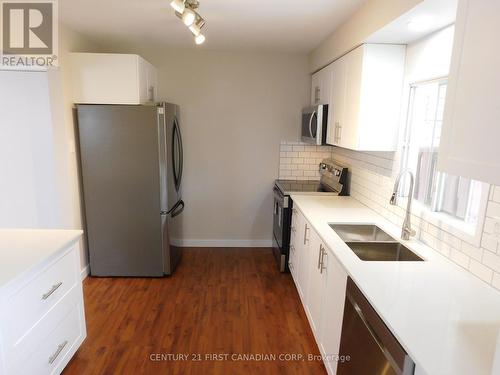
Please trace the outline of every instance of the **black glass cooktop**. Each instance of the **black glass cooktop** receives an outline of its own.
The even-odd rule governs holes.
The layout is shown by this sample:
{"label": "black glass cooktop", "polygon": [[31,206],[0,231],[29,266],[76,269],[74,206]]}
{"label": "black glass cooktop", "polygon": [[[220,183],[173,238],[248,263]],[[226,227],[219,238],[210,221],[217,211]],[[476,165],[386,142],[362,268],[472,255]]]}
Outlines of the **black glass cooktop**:
{"label": "black glass cooktop", "polygon": [[331,192],[331,190],[327,190],[320,182],[319,180],[276,180],[275,182],[276,186],[280,189],[282,193],[288,195],[293,193],[304,192]]}

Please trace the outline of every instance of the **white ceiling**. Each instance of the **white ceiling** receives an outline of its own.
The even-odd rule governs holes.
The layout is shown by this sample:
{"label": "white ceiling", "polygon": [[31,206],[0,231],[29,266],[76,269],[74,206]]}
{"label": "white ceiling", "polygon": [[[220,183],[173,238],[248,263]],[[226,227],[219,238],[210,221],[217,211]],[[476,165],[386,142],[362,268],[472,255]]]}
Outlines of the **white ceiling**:
{"label": "white ceiling", "polygon": [[[372,43],[397,43],[408,44],[446,26],[455,22],[457,9],[457,0],[424,0],[408,12],[379,30],[368,38],[365,42]],[[424,17],[428,19],[427,26],[419,30],[411,30],[407,25],[412,21]]]}
{"label": "white ceiling", "polygon": [[[202,48],[228,50],[254,49],[290,52],[308,52],[315,48],[360,6],[366,0],[200,0],[199,13],[206,19],[207,23],[203,31],[207,38]],[[197,48],[189,31],[175,15],[169,4],[170,0],[60,0],[60,19],[71,28],[88,36],[103,44],[120,43],[134,43]]]}

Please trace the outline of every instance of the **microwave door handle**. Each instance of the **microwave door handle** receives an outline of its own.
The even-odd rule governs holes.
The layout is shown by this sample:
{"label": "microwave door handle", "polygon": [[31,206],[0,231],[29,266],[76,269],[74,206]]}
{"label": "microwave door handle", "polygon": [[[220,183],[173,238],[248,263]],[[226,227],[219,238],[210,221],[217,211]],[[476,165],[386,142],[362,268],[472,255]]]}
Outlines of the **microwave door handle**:
{"label": "microwave door handle", "polygon": [[310,137],[313,138],[314,138],[312,132],[312,122],[313,118],[316,114],[316,111],[313,111],[310,117],[309,122],[309,127]]}

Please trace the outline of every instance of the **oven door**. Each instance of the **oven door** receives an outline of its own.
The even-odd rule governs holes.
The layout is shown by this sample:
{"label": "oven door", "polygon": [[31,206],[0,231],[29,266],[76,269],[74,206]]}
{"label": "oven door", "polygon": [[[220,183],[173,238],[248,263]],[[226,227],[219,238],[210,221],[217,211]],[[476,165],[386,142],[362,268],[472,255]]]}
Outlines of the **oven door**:
{"label": "oven door", "polygon": [[284,221],[285,199],[289,199],[281,194],[281,192],[275,187],[273,191],[274,195],[273,222],[273,232],[277,242],[277,245],[281,248],[283,245]]}
{"label": "oven door", "polygon": [[273,251],[281,272],[286,272],[288,269],[287,263],[288,259],[289,239],[290,233],[290,218],[289,197],[283,195],[277,187],[274,187],[273,228]]}

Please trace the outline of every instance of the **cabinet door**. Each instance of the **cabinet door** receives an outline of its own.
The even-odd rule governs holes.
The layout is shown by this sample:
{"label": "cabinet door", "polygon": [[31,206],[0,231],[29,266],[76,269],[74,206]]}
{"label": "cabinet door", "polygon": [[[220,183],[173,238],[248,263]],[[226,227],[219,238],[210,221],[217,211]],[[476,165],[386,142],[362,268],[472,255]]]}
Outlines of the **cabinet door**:
{"label": "cabinet door", "polygon": [[329,104],[330,100],[331,86],[331,73],[332,67],[329,65],[316,73],[312,75],[311,94],[311,105],[325,104]]}
{"label": "cabinet door", "polygon": [[147,66],[147,86],[148,102],[153,102],[157,101],[158,85],[158,80],[157,71],[156,69],[152,64],[148,63]]}
{"label": "cabinet door", "polygon": [[340,140],[342,137],[342,127],[344,124],[344,120],[346,93],[346,59],[343,57],[331,64],[330,73],[331,77],[330,94],[328,117],[327,143],[333,145],[340,145]]}
{"label": "cabinet door", "polygon": [[324,363],[330,375],[335,375],[338,362],[335,357],[339,354],[343,315],[347,278],[347,274],[342,266],[329,250],[324,258],[322,263],[326,264],[325,274],[326,272],[326,284],[324,288],[324,293],[323,304],[321,314],[321,325],[319,341],[320,350],[325,357]]}
{"label": "cabinet door", "polygon": [[311,80],[311,105],[313,106],[319,104],[320,104],[321,96],[321,76],[320,72],[316,72],[318,73],[313,74]]}
{"label": "cabinet door", "polygon": [[363,59],[365,46],[361,46],[344,56],[344,63],[345,89],[344,93],[345,97],[343,117],[338,130],[337,143],[340,147],[354,149],[358,149],[359,133],[359,124],[360,102],[362,93],[361,89],[363,73]]}
{"label": "cabinet door", "polygon": [[292,211],[291,229],[290,248],[289,265],[290,271],[294,280],[297,286],[298,280],[298,265],[299,265],[298,261],[299,257],[298,258],[298,253],[300,249],[300,246],[297,239],[298,238],[297,233],[297,229],[300,225],[300,218],[298,210],[294,208]]}
{"label": "cabinet door", "polygon": [[301,213],[300,227],[296,229],[299,231],[297,235],[299,248],[298,255],[298,278],[299,282],[298,284],[299,292],[303,298],[303,302],[304,302],[308,291],[309,273],[308,261],[309,257],[310,245],[310,235],[311,229],[310,225]]}
{"label": "cabinet door", "polygon": [[484,0],[460,0],[457,13],[455,37],[447,93],[440,147],[438,155],[438,169],[448,173],[500,185],[500,155],[498,151],[500,109],[498,102],[500,95],[500,50],[492,43],[496,35],[500,35],[500,1]]}
{"label": "cabinet door", "polygon": [[139,68],[139,56],[128,54],[107,54],[85,53],[71,53],[70,57],[72,81],[73,99],[74,103],[97,104],[141,104]]}
{"label": "cabinet door", "polygon": [[307,259],[307,263],[309,280],[307,288],[306,301],[306,308],[311,326],[317,340],[319,340],[320,334],[320,328],[322,307],[324,287],[326,278],[326,274],[323,268],[322,259],[325,259],[324,254],[326,251],[319,237],[315,231],[311,230],[310,245]]}

